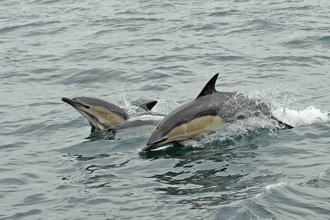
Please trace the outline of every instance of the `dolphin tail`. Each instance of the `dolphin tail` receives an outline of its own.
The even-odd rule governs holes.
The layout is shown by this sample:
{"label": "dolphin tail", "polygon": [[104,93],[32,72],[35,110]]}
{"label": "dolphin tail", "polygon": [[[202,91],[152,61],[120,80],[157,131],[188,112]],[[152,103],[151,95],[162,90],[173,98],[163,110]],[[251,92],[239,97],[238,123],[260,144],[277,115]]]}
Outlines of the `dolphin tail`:
{"label": "dolphin tail", "polygon": [[157,103],[157,101],[149,101],[151,102],[144,103],[139,106],[140,107],[146,111],[150,111]]}
{"label": "dolphin tail", "polygon": [[278,122],[278,124],[283,126],[288,129],[290,129],[294,128],[294,127],[290,125],[285,123],[273,116],[271,116],[271,120],[272,119]]}

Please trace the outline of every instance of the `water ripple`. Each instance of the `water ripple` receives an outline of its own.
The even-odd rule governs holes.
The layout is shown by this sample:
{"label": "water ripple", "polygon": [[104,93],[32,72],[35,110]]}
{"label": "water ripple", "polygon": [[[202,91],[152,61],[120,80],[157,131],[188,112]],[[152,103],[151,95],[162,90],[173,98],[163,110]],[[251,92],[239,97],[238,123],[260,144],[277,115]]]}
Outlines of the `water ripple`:
{"label": "water ripple", "polygon": [[[329,175],[328,157],[329,153],[329,64],[329,5],[323,1],[268,1],[240,0],[218,2],[211,0],[200,2],[165,1],[155,2],[148,0],[138,2],[124,1],[86,1],[33,0],[29,1],[0,1],[1,85],[1,114],[0,149],[2,154],[0,179],[1,219],[146,219],[220,219],[276,219],[289,218],[328,219]],[[113,132],[103,132],[91,129],[87,121],[72,108],[61,102],[61,97],[87,96],[101,98],[128,108],[132,104],[155,100],[159,101],[150,114],[164,116],[182,104],[195,98],[214,73],[220,73],[216,88],[220,91],[238,91],[270,101],[275,114],[295,124],[295,128],[290,130],[280,129],[270,121],[257,120],[234,124],[200,140],[202,146],[185,147],[175,144],[140,156],[139,151],[144,147],[154,127],[144,127]]]}

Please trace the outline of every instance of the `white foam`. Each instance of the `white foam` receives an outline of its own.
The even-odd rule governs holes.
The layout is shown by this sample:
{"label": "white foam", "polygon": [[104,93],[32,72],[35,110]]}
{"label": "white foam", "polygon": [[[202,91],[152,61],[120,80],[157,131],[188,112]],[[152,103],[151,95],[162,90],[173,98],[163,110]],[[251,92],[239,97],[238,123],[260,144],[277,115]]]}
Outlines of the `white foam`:
{"label": "white foam", "polygon": [[266,188],[263,190],[254,197],[257,198],[262,195],[265,194],[271,190],[275,188],[282,187],[288,185],[287,183],[283,182],[278,182],[280,183],[270,184],[264,187]]}
{"label": "white foam", "polygon": [[313,106],[310,106],[305,109],[301,110],[296,110],[285,108],[277,108],[272,111],[273,115],[284,122],[293,126],[293,127],[297,127],[311,124],[321,122],[325,122],[329,121],[329,112],[324,110],[319,109]]}
{"label": "white foam", "polygon": [[163,99],[159,99],[157,103],[152,110],[154,111],[152,112],[158,112],[156,113],[167,115],[182,104],[177,103],[179,102]]}
{"label": "white foam", "polygon": [[271,190],[271,189],[283,186],[287,185],[287,183],[283,182],[279,182],[279,183],[267,185],[265,188],[267,191]]}
{"label": "white foam", "polygon": [[139,115],[131,118],[126,121],[133,121],[137,120],[146,121],[155,120],[159,120],[159,121],[163,119],[165,117],[163,116],[162,116],[146,114],[147,115]]}
{"label": "white foam", "polygon": [[129,116],[129,118],[138,116],[141,114],[145,114],[153,113],[155,114],[164,116],[168,114],[178,107],[181,105],[178,102],[169,100],[162,99],[158,100],[157,104],[152,108],[152,110],[147,112],[141,109],[140,107],[133,104],[129,101],[125,99],[125,95],[124,93],[124,98],[119,105],[120,106],[125,109],[126,112]]}

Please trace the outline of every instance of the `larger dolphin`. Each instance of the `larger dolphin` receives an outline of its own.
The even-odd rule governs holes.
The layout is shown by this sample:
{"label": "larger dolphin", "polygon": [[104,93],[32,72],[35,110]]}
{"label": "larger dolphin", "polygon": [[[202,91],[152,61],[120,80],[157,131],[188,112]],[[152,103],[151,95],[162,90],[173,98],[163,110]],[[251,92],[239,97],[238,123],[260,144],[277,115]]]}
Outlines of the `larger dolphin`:
{"label": "larger dolphin", "polygon": [[[87,119],[92,127],[97,127],[102,130],[116,130],[122,128],[117,126],[129,120],[129,116],[126,111],[122,108],[114,104],[100,99],[88,97],[77,97],[72,99],[63,97],[62,101],[67,103],[77,110],[77,111]],[[138,106],[142,109],[146,111],[152,109],[157,102],[158,101],[151,101]],[[132,126],[138,126],[137,123],[132,122]],[[128,127],[130,123],[125,123],[126,127]]]}
{"label": "larger dolphin", "polygon": [[212,132],[223,125],[223,124],[250,117],[259,116],[271,118],[292,129],[292,126],[286,124],[273,117],[270,111],[270,105],[266,102],[256,99],[250,98],[243,94],[234,92],[218,92],[215,88],[215,84],[219,74],[215,74],[205,86],[196,99],[181,106],[166,116],[158,125],[151,135],[146,145],[141,151],[149,151],[170,143],[179,143],[186,140],[198,138],[203,134]]}

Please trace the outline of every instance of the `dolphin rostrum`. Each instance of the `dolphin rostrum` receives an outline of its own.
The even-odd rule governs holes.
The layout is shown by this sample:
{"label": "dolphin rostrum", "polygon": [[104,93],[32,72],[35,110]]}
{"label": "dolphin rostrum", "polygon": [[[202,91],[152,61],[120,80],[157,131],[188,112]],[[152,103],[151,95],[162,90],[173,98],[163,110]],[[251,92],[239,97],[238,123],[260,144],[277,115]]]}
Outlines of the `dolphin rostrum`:
{"label": "dolphin rostrum", "polygon": [[[87,119],[92,127],[97,127],[101,130],[112,130],[117,128],[115,127],[124,122],[130,118],[126,111],[122,108],[112,103],[110,103],[100,99],[88,97],[77,97],[72,99],[63,97],[62,101],[67,103],[77,110],[77,111]],[[146,111],[151,110],[158,101],[151,101],[138,106]]]}
{"label": "dolphin rostrum", "polygon": [[166,116],[158,125],[151,135],[146,145],[141,151],[149,151],[170,143],[179,143],[191,139],[195,139],[199,137],[203,134],[211,133],[223,125],[234,121],[251,117],[266,117],[274,119],[281,125],[291,128],[293,127],[280,121],[273,116],[270,111],[270,105],[266,102],[256,99],[252,99],[241,93],[231,92],[218,92],[215,88],[215,84],[219,74],[215,74],[205,86],[196,99],[181,106]]}

